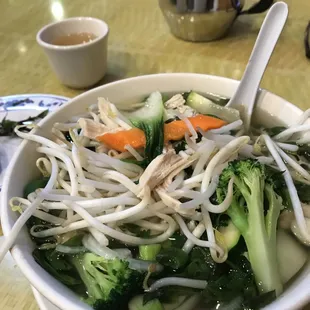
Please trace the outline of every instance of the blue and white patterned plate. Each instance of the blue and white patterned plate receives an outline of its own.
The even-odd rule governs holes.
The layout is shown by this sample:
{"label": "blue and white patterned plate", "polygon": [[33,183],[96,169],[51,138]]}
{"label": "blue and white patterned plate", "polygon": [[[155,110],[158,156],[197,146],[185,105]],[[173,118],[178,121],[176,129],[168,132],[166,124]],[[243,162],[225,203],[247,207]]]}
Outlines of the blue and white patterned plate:
{"label": "blue and white patterned plate", "polygon": [[31,116],[34,116],[47,109],[50,111],[53,111],[61,106],[70,99],[62,96],[43,94],[23,94],[21,95],[16,95],[10,96],[0,97],[0,120],[6,115],[7,119],[13,120],[15,121],[24,119]]}
{"label": "blue and white patterned plate", "polygon": [[[46,94],[23,94],[21,95],[17,95],[0,97],[0,121],[5,117],[9,120],[16,121],[20,121],[37,115],[43,111],[48,109],[50,112],[54,111],[65,103],[70,99],[65,97],[61,96]],[[7,137],[0,137],[0,191],[5,170],[8,165],[11,158],[14,153],[21,142],[21,139],[17,138]]]}

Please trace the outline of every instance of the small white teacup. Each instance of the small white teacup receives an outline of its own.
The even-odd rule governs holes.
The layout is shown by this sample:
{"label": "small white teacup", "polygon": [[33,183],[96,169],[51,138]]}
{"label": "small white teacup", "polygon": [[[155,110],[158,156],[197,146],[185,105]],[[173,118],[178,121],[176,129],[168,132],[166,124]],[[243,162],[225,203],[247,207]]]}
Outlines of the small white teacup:
{"label": "small white teacup", "polygon": [[[84,88],[92,86],[101,80],[106,73],[107,65],[107,48],[109,28],[107,24],[103,21],[95,18],[87,17],[74,17],[50,24],[42,28],[37,34],[37,41],[44,50],[48,58],[50,64],[60,81],[67,86],[74,88]],[[77,43],[79,41],[72,42],[72,36],[84,36],[87,34],[91,35],[91,39]],[[65,40],[68,36],[68,42]]]}

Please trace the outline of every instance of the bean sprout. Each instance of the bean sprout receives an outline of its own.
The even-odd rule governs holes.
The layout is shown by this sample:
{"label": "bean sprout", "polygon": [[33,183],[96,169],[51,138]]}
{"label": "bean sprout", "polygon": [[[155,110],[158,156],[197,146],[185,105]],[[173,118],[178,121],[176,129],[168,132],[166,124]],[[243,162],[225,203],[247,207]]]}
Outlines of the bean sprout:
{"label": "bean sprout", "polygon": [[201,280],[197,280],[185,278],[177,277],[170,277],[168,278],[163,278],[153,283],[147,291],[152,292],[163,287],[168,286],[180,286],[193,288],[198,289],[205,289],[207,285],[207,281]]}

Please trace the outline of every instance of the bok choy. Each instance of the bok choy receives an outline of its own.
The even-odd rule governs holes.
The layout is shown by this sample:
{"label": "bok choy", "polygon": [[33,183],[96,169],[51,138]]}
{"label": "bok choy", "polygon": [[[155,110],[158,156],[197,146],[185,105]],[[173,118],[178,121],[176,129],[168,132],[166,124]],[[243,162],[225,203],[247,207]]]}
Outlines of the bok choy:
{"label": "bok choy", "polygon": [[140,129],[144,132],[146,138],[145,157],[147,164],[153,160],[156,157],[162,153],[163,146],[164,142],[164,132],[163,128],[164,124],[164,107],[161,92],[153,92],[147,99],[143,107],[127,115],[131,123],[136,127]]}
{"label": "bok choy", "polygon": [[229,122],[233,122],[238,120],[240,119],[240,115],[239,111],[233,108],[228,107],[219,105],[213,102],[209,99],[193,91],[191,91],[187,96],[186,100],[186,104],[196,111],[197,112],[202,114],[215,116]]}

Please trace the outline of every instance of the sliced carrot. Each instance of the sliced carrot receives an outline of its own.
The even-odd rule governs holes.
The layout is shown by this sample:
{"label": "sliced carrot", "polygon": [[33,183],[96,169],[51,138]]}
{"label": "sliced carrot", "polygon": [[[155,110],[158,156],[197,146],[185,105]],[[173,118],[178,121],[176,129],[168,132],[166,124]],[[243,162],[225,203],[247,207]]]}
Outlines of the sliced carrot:
{"label": "sliced carrot", "polygon": [[[170,141],[176,141],[180,140],[184,137],[186,132],[190,133],[188,128],[185,122],[181,120],[177,120],[164,125],[164,136],[165,142]],[[208,131],[207,130],[219,128],[226,124],[226,122],[220,119],[215,118],[210,116],[200,114],[193,117],[189,117],[188,119],[191,123],[196,131],[199,127],[200,128],[204,131]]]}
{"label": "sliced carrot", "polygon": [[96,139],[101,142],[102,142],[107,146],[112,149],[122,152],[126,152],[125,145],[129,145],[136,149],[144,147],[146,142],[145,140],[145,136],[143,131],[137,128],[131,128],[133,129],[121,131],[113,133],[106,133],[100,136],[97,136]]}
{"label": "sliced carrot", "polygon": [[[121,131],[113,133],[106,133],[100,136],[95,137],[97,140],[103,143],[110,148],[122,152],[126,151],[125,146],[129,145],[136,149],[144,147],[146,142],[145,136],[143,131],[137,128],[133,128],[133,129]],[[176,141],[180,140],[184,137],[186,132],[190,133],[188,128],[184,121],[179,120],[164,124],[164,138],[165,142],[172,141]],[[199,127],[204,131],[219,128],[226,124],[226,122],[220,119],[209,116],[199,114],[193,117],[188,118],[196,131]]]}

